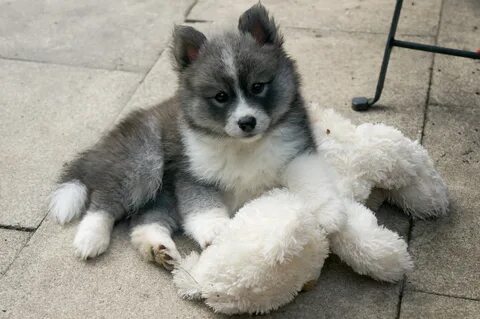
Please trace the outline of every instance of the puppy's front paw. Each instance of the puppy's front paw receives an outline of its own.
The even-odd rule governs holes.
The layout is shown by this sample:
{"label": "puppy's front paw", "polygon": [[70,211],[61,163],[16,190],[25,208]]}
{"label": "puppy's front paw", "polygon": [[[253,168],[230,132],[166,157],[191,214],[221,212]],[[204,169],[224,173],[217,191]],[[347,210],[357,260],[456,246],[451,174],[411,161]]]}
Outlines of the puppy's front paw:
{"label": "puppy's front paw", "polygon": [[131,234],[131,241],[133,245],[140,253],[145,261],[153,261],[163,266],[168,270],[172,269],[176,262],[180,260],[180,255],[170,235],[169,230],[158,224],[155,223],[151,224],[135,226]]}
{"label": "puppy's front paw", "polygon": [[180,259],[180,255],[176,248],[174,247],[167,248],[165,245],[161,244],[153,247],[152,248],[152,252],[153,258],[155,262],[161,265],[166,269],[170,271],[173,269],[176,264]]}
{"label": "puppy's front paw", "polygon": [[214,239],[227,227],[229,220],[228,218],[215,220],[209,224],[204,226],[202,230],[197,234],[196,239],[202,249],[206,248],[213,243]]}
{"label": "puppy's front paw", "polygon": [[93,258],[105,252],[109,246],[112,228],[113,228],[114,220],[112,216],[104,212],[89,212],[83,219],[78,227],[78,229],[73,243],[76,256],[81,259]]}
{"label": "puppy's front paw", "polygon": [[226,229],[230,220],[228,213],[225,208],[214,208],[209,210],[191,214],[186,216],[184,222],[184,231],[190,236],[199,244],[202,249],[208,247],[221,232]]}

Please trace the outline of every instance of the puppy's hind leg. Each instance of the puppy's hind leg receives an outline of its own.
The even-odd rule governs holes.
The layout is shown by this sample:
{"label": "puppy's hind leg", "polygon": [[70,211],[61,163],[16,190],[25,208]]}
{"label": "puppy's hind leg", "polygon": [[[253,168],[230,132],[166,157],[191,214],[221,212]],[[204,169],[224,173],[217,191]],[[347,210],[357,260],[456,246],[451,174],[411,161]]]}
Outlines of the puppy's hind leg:
{"label": "puppy's hind leg", "polygon": [[170,271],[176,262],[180,260],[180,255],[172,238],[172,233],[178,229],[179,223],[173,196],[162,191],[155,200],[150,203],[133,217],[131,221],[131,241],[134,247],[137,249],[144,260],[158,263]]}
{"label": "puppy's hind leg", "polygon": [[75,251],[75,255],[81,259],[93,258],[105,252],[110,244],[111,235],[115,221],[123,217],[124,211],[121,205],[111,200],[107,201],[106,198],[108,195],[99,191],[93,191],[91,197],[91,204],[86,214],[81,221],[77,229],[73,244]]}

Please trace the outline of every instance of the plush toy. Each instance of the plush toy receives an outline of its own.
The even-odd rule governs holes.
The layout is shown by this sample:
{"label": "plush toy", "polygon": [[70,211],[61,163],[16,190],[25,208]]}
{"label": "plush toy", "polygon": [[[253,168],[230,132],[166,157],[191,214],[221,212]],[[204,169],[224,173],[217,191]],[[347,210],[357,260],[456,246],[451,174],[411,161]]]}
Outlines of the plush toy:
{"label": "plush toy", "polygon": [[304,286],[316,281],[330,249],[357,272],[379,280],[391,282],[400,280],[413,266],[407,247],[406,241],[397,234],[379,225],[373,212],[365,206],[368,201],[378,207],[386,199],[414,217],[421,218],[446,214],[448,207],[447,189],[424,148],[419,144],[407,138],[394,128],[381,124],[364,124],[356,126],[331,110],[319,110],[312,106],[312,125],[318,147],[318,153],[299,156],[286,167],[282,175],[284,189],[273,190],[250,202],[238,211],[227,228],[200,255],[194,252],[179,262],[173,273],[175,283],[181,296],[190,299],[202,299],[217,312],[229,314],[246,313],[266,313],[290,302]]}
{"label": "plush toy", "polygon": [[329,251],[329,245],[326,233],[316,221],[314,215],[306,211],[300,198],[286,189],[276,189],[249,203],[239,210],[226,230],[208,247],[199,255],[195,252],[186,257],[174,270],[174,281],[182,297],[189,299],[205,299],[205,302],[217,312],[232,314],[245,312],[252,313],[263,313],[276,308],[292,300],[305,284],[316,281]]}

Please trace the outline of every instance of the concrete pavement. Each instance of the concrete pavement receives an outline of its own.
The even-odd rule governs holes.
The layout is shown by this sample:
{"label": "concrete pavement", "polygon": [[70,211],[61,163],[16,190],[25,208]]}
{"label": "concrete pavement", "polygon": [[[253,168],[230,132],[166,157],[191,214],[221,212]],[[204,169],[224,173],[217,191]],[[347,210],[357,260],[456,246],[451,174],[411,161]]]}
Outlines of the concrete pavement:
{"label": "concrete pavement", "polygon": [[[126,225],[120,224],[114,232],[112,245],[106,254],[94,261],[82,262],[75,259],[71,245],[76,225],[61,228],[46,217],[46,198],[63,163],[79,151],[94,143],[103,132],[132,110],[153,105],[173,94],[176,84],[167,50],[170,33],[174,24],[188,23],[202,30],[225,24],[235,25],[239,14],[257,1],[182,0],[178,1],[34,1],[0,1],[0,211],[0,318],[220,318],[201,304],[181,300],[177,296],[169,274],[159,267],[142,262],[129,243]],[[264,0],[265,4],[280,23],[288,52],[296,59],[303,79],[305,98],[335,109],[356,122],[379,121],[394,125],[426,146],[449,185],[452,199],[452,214],[443,219],[411,222],[398,209],[384,205],[378,213],[381,223],[410,239],[410,247],[416,266],[403,282],[395,285],[380,283],[356,274],[334,256],[328,259],[316,288],[297,297],[293,303],[266,317],[273,318],[478,318],[480,311],[480,220],[478,212],[480,208],[480,112],[480,62],[404,50],[394,50],[381,104],[369,112],[357,113],[349,109],[352,96],[373,94],[394,1],[375,0],[321,1],[310,0],[292,1]],[[422,1],[408,0],[400,22],[399,37],[414,41],[473,49],[480,46],[480,3],[476,0],[442,0]],[[177,238],[184,252],[195,247],[185,238]]]}

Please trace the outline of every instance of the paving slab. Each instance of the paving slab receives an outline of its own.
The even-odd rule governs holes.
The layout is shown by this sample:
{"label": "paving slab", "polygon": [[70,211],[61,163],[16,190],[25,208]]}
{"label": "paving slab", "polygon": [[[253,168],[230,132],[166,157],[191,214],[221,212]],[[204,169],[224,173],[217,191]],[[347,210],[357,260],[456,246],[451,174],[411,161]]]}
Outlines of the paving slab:
{"label": "paving slab", "polygon": [[31,234],[27,232],[5,229],[0,229],[0,275],[3,274],[14,260],[17,255],[24,246],[30,237]]}
{"label": "paving slab", "polygon": [[119,225],[114,232],[111,247],[104,256],[89,262],[82,262],[74,257],[72,245],[75,227],[60,227],[49,220],[45,220],[11,267],[0,280],[0,318],[155,318],[215,318],[214,314],[201,304],[182,301],[177,296],[171,280],[171,275],[159,267],[141,260],[128,241],[128,230],[126,225]]}
{"label": "paving slab", "polygon": [[470,298],[480,299],[480,248],[478,244],[480,237],[480,216],[478,212],[480,205],[480,191],[478,187],[480,180],[480,116],[478,107],[430,106],[428,113],[428,120],[426,125],[424,143],[435,161],[449,188],[452,203],[450,215],[439,220],[417,221],[414,226],[410,248],[416,262],[416,267],[413,273],[408,276],[407,288],[411,289]]}
{"label": "paving slab", "polygon": [[110,125],[132,94],[141,79],[142,75],[127,72],[96,70],[45,64],[4,60],[0,59],[0,140],[2,155],[0,159],[0,224],[36,228],[46,214],[45,206],[46,198],[64,162],[72,158],[75,153],[96,141],[103,130]]}
{"label": "paving slab", "polygon": [[[436,55],[433,75],[431,93],[431,102],[435,104],[462,106],[480,106],[480,60],[476,60],[440,55]],[[480,49],[480,2],[477,0],[444,0],[443,16],[438,39],[439,45],[472,51]]]}
{"label": "paving slab", "polygon": [[[337,30],[359,32],[388,33],[395,5],[395,1],[381,0],[372,0],[368,1],[360,0],[329,1],[325,0],[297,0],[289,1],[263,0],[262,4],[267,7],[281,26],[330,30]],[[441,6],[441,0],[423,1],[405,0],[398,31],[399,34],[422,35],[435,35]],[[238,21],[238,17],[251,6],[259,1],[255,0],[226,1],[204,0],[199,0],[187,17],[190,21]]]}
{"label": "paving slab", "polygon": [[[7,272],[0,280],[1,289],[0,294],[0,317],[13,318],[125,318],[133,317],[144,318],[155,316],[161,318],[220,318],[200,303],[181,300],[177,295],[169,273],[151,263],[143,262],[128,242],[128,227],[123,223],[117,226],[114,232],[111,246],[106,254],[96,260],[85,262],[77,260],[73,255],[72,242],[75,230],[74,226],[60,227],[49,220],[45,220]],[[291,304],[269,317],[276,318],[326,318],[343,314],[350,318],[395,318],[396,306],[398,299],[399,285],[383,284],[366,277],[358,275],[336,258],[330,258],[323,271],[320,282],[314,291],[303,293]],[[405,235],[408,227],[408,222],[398,211],[385,205],[379,212],[379,218],[384,225]],[[189,251],[196,246],[181,236],[176,239],[183,252]]]}
{"label": "paving slab", "polygon": [[434,295],[426,293],[406,291],[403,298],[403,302],[401,308],[401,312],[400,319],[453,319],[478,319],[480,312],[480,302],[478,301],[455,298],[444,296]]}
{"label": "paving slab", "polygon": [[127,0],[120,2],[87,0],[83,1],[64,0],[38,1],[22,0],[18,1],[0,1],[0,56],[19,59],[77,65],[99,68],[130,70],[144,72],[151,67],[167,44],[173,28],[173,24],[183,22],[185,12],[193,4],[193,0],[179,0],[175,1],[161,0],[151,0],[143,1]]}
{"label": "paving slab", "polygon": [[156,105],[165,100],[173,96],[177,87],[177,76],[173,69],[172,64],[171,51],[168,49],[163,52],[142,83],[138,88],[126,106],[122,111],[118,119],[120,119],[134,110],[142,108],[147,108]]}

